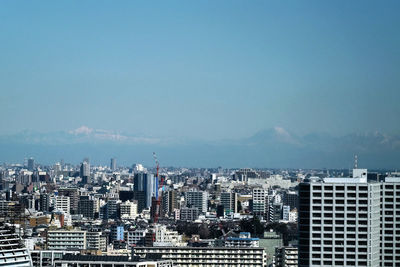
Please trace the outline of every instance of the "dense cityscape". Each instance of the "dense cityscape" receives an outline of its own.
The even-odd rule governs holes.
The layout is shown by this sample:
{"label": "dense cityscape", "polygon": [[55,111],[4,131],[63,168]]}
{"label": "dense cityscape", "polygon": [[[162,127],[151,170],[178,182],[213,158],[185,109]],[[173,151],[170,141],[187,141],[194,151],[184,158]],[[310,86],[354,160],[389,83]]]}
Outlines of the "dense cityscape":
{"label": "dense cityscape", "polygon": [[353,0],[349,1],[197,0],[136,1],[62,0],[1,0],[0,8],[0,267],[400,267],[400,0]]}
{"label": "dense cityscape", "polygon": [[358,169],[356,156],[354,170],[235,169],[213,168],[185,168],[161,167],[154,152],[154,166],[146,167],[138,163],[128,167],[118,166],[117,159],[111,158],[109,166],[93,166],[87,157],[78,165],[68,164],[61,160],[52,166],[41,165],[32,158],[26,159],[24,164],[3,164],[0,169],[1,193],[0,207],[1,221],[2,266],[211,266],[398,266],[400,262],[400,226],[394,218],[399,215],[400,173],[387,171],[370,171]]}

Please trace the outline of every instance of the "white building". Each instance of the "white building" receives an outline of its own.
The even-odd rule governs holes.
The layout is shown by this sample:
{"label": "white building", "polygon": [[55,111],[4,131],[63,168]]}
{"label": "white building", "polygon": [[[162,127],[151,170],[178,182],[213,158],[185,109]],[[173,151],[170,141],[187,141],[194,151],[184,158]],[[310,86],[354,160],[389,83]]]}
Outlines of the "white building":
{"label": "white building", "polygon": [[144,245],[145,241],[145,237],[148,231],[147,229],[139,229],[135,230],[129,230],[127,233],[127,243],[129,247],[134,246],[140,245]]}
{"label": "white building", "polygon": [[155,241],[153,245],[156,246],[184,246],[187,244],[183,242],[182,241],[182,236],[176,231],[169,230],[165,225],[157,225],[155,228]]}
{"label": "white building", "polygon": [[136,218],[138,215],[138,205],[137,201],[130,202],[129,200],[120,204],[120,213],[121,219],[136,219]]}
{"label": "white building", "polygon": [[[367,183],[366,173],[365,176],[352,178],[310,178],[299,185],[299,266],[380,266],[380,260],[381,202],[381,185],[377,183]],[[391,228],[390,235],[393,239],[393,229]],[[390,248],[393,252],[393,242]]]}
{"label": "white building", "polygon": [[47,249],[52,250],[57,250],[78,249],[86,249],[87,242],[86,237],[86,231],[76,230],[52,230],[47,232]]}
{"label": "white building", "polygon": [[107,245],[107,240],[106,236],[102,235],[102,232],[95,232],[90,231],[86,232],[86,248],[89,249],[97,250],[106,251]]}
{"label": "white building", "polygon": [[253,208],[253,214],[259,216],[263,217],[267,214],[268,210],[268,191],[262,188],[254,188],[252,194],[253,201],[253,205],[252,210]]}
{"label": "white building", "polygon": [[62,211],[67,214],[71,213],[70,212],[70,197],[61,195],[55,197],[55,209],[61,211]]}
{"label": "white building", "polygon": [[214,266],[237,267],[245,267],[249,266],[256,267],[267,267],[266,258],[266,253],[264,248],[244,247],[137,247],[133,250],[135,255],[145,258],[149,256],[153,256],[165,260],[169,260],[173,261],[174,266],[187,267],[203,267]]}

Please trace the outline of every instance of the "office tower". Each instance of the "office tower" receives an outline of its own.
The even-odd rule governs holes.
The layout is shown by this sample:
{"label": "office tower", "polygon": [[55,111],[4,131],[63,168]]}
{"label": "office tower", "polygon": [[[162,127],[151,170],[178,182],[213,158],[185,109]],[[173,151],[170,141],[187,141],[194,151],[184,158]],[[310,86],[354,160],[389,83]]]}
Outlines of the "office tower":
{"label": "office tower", "polygon": [[87,196],[80,196],[80,199],[78,203],[78,214],[82,214],[84,218],[93,219],[95,218],[95,200],[89,198],[91,197]]}
{"label": "office tower", "polygon": [[66,196],[60,195],[55,197],[55,209],[61,211],[62,211],[67,214],[70,214],[70,198]]}
{"label": "office tower", "polygon": [[70,208],[71,214],[76,214],[78,210],[79,194],[78,188],[59,188],[58,190],[58,194],[62,196],[68,196],[70,199]]}
{"label": "office tower", "polygon": [[80,176],[82,179],[82,183],[85,184],[89,183],[90,181],[90,163],[87,161],[85,161],[81,163],[80,172]]}
{"label": "office tower", "polygon": [[116,158],[111,158],[110,167],[111,171],[115,171],[117,169],[116,162]]}
{"label": "office tower", "polygon": [[386,177],[385,182],[381,184],[381,188],[382,192],[381,197],[382,206],[381,231],[381,267],[389,266],[393,267],[396,266],[400,266],[400,177]]}
{"label": "office tower", "polygon": [[233,213],[237,213],[238,211],[238,207],[237,203],[238,201],[237,197],[237,193],[231,192],[222,192],[221,195],[221,204],[224,208],[224,212],[227,214]]}
{"label": "office tower", "polygon": [[0,226],[0,266],[5,267],[33,267],[31,257],[27,249],[24,245],[20,238],[16,233],[15,228],[2,224]]}
{"label": "office tower", "polygon": [[167,191],[163,191],[162,196],[162,209],[164,214],[166,214],[171,215],[174,211],[174,210],[179,208],[179,196],[176,190],[169,190]]}
{"label": "office tower", "polygon": [[254,215],[263,218],[267,217],[268,207],[268,191],[262,188],[254,188],[252,194],[252,211]]}
{"label": "office tower", "polygon": [[366,175],[355,175],[356,171],[353,178],[312,178],[304,180],[299,186],[299,267],[306,266],[380,266],[380,199],[381,189],[379,183],[367,183]]}
{"label": "office tower", "polygon": [[27,163],[28,170],[33,171],[35,167],[34,158],[32,158],[32,157],[28,159],[28,165]]}
{"label": "office tower", "polygon": [[[143,192],[144,196],[144,207],[148,209],[151,205],[151,199],[156,196],[156,190],[155,185],[156,185],[154,176],[152,174],[144,173],[136,173],[134,176],[134,191],[137,192]],[[142,201],[143,200],[137,198],[138,202]],[[139,206],[141,206],[141,203],[138,203]]]}
{"label": "office tower", "polygon": [[185,200],[188,208],[189,207],[194,207],[198,209],[200,211],[199,212],[203,213],[207,212],[208,206],[208,194],[207,192],[199,191],[189,191],[185,193]]}

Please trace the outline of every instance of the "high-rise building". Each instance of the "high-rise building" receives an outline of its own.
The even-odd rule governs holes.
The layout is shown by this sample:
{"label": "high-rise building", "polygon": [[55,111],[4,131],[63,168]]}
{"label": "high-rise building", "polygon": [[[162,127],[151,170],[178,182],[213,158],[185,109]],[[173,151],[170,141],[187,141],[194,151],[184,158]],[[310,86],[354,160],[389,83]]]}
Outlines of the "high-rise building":
{"label": "high-rise building", "polygon": [[115,171],[117,169],[116,162],[116,158],[111,158],[110,167],[111,171]]}
{"label": "high-rise building", "polygon": [[50,198],[47,193],[42,193],[41,195],[40,193],[39,204],[39,210],[43,212],[47,212],[49,211],[50,203]]}
{"label": "high-rise building", "polygon": [[[152,204],[151,199],[156,196],[156,189],[155,187],[156,185],[154,176],[151,174],[140,172],[142,173],[136,173],[134,176],[134,191],[137,192],[143,192],[144,194],[144,206],[145,208],[149,208]],[[137,198],[138,202],[142,200],[138,199]],[[140,206],[140,203],[138,203],[138,206]]]}
{"label": "high-rise building", "polygon": [[386,177],[383,184],[381,182],[381,211],[382,215],[381,220],[381,266],[400,266],[400,177]]}
{"label": "high-rise building", "polygon": [[179,196],[176,190],[169,190],[167,191],[163,191],[162,194],[162,209],[164,214],[166,214],[171,215],[174,211],[174,210],[179,208]]}
{"label": "high-rise building", "polygon": [[262,188],[254,188],[252,194],[252,210],[253,214],[262,218],[263,218],[267,217],[268,207],[268,191]]}
{"label": "high-rise building", "polygon": [[[367,183],[366,174],[352,178],[311,178],[306,180],[299,185],[299,267],[304,266],[380,266],[380,226],[381,185],[377,183]],[[393,238],[393,232],[389,235]]]}
{"label": "high-rise building", "polygon": [[82,179],[82,183],[85,184],[89,183],[90,181],[90,164],[88,160],[86,160],[81,163],[80,172],[80,176]]}
{"label": "high-rise building", "polygon": [[33,159],[32,157],[28,159],[28,165],[27,163],[28,170],[32,171],[33,169],[34,171],[35,166],[34,157]]}
{"label": "high-rise building", "polygon": [[237,204],[238,200],[237,193],[231,192],[222,192],[221,195],[221,204],[224,208],[224,212],[227,214],[232,213],[237,213],[238,211],[238,206]]}

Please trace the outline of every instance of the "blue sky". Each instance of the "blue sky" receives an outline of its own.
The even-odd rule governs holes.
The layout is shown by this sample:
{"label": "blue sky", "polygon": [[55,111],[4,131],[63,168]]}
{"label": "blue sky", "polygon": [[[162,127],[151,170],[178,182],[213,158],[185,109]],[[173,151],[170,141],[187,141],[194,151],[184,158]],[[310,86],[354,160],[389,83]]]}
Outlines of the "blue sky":
{"label": "blue sky", "polygon": [[400,31],[400,1],[118,1],[0,1],[0,134],[12,134],[26,129],[45,132],[70,130],[85,125],[91,128],[111,130],[151,136],[204,139],[209,140],[247,137],[260,130],[279,126],[296,133],[326,132],[336,135],[358,132],[375,131],[399,133]]}

